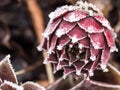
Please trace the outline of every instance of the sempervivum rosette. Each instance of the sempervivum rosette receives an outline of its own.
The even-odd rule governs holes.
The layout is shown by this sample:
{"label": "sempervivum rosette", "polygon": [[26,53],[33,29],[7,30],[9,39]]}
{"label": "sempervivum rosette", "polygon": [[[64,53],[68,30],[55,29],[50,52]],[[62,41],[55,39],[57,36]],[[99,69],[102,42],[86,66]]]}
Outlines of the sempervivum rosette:
{"label": "sempervivum rosette", "polygon": [[114,39],[115,35],[109,23],[104,17],[100,11],[94,5],[90,3],[78,1],[76,5],[72,6],[63,6],[57,9],[49,15],[50,19],[50,21],[47,27],[45,32],[43,34],[43,40],[41,44],[38,49],[43,51],[43,49],[47,51],[47,56],[44,62],[45,63],[52,63],[54,67],[54,72],[59,71],[57,70],[63,69],[64,71],[64,76],[66,76],[71,73],[80,76],[78,75],[84,74],[88,76],[92,76],[94,71],[94,70],[98,68],[104,70],[102,71],[107,71],[106,65],[107,65],[110,56],[110,52],[116,50],[115,45],[115,41]]}

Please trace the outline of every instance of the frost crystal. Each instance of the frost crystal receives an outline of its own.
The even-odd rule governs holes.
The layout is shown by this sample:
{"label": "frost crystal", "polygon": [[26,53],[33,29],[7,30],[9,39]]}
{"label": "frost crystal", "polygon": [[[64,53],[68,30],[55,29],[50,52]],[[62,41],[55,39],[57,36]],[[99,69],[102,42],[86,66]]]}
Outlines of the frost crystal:
{"label": "frost crystal", "polygon": [[74,43],[78,41],[79,39],[75,36],[71,37],[72,39],[72,43]]}
{"label": "frost crystal", "polygon": [[60,37],[64,34],[65,34],[64,30],[63,29],[59,29],[58,31],[57,29],[56,36],[59,37]]}
{"label": "frost crystal", "polygon": [[79,48],[82,49],[83,47],[83,45],[81,44],[79,44]]}
{"label": "frost crystal", "polygon": [[95,13],[91,10],[89,10],[89,15],[92,16],[93,16],[93,13]]}
{"label": "frost crystal", "polygon": [[94,76],[94,74],[92,70],[90,70],[88,71],[90,76]]}
{"label": "frost crystal", "polygon": [[118,48],[115,47],[117,46],[113,46],[110,50],[110,52],[114,52],[114,51],[118,52]]}
{"label": "frost crystal", "polygon": [[96,59],[96,56],[92,56],[89,58],[93,61],[97,60]]}
{"label": "frost crystal", "polygon": [[63,46],[59,45],[58,47],[57,45],[57,50],[62,50]]}
{"label": "frost crystal", "polygon": [[1,85],[1,86],[5,84],[9,85],[15,89],[18,90],[24,90],[24,88],[20,86],[18,86],[18,85],[11,82],[5,80],[4,82],[5,83]]}

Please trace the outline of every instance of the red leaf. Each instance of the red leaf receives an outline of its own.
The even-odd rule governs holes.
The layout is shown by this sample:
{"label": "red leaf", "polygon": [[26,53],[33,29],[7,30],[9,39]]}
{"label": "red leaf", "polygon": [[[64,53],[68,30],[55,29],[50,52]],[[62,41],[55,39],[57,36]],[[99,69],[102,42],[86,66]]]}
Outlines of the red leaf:
{"label": "red leaf", "polygon": [[105,39],[103,33],[92,33],[94,34],[89,34],[90,39],[92,44],[95,49],[100,49],[104,47],[105,43]]}
{"label": "red leaf", "polygon": [[81,46],[84,47],[89,48],[90,46],[90,39],[87,37],[83,39],[78,41],[79,45],[83,45]]}
{"label": "red leaf", "polygon": [[101,63],[102,65],[106,65],[107,64],[110,57],[110,48],[106,45],[103,50],[102,53],[101,59]]}
{"label": "red leaf", "polygon": [[48,50],[50,50],[50,54],[52,51],[53,53],[56,46],[57,41],[57,37],[58,36],[54,35],[53,36],[50,42],[49,41],[50,46]]}
{"label": "red leaf", "polygon": [[77,42],[77,41],[82,39],[86,37],[87,35],[87,33],[78,26],[77,26],[69,32],[68,35],[72,40],[72,42]]}
{"label": "red leaf", "polygon": [[94,18],[104,26],[109,29],[111,30],[112,29],[109,22],[108,23],[108,19],[107,21],[104,16],[100,15],[96,15]]}
{"label": "red leaf", "polygon": [[66,14],[63,19],[70,22],[75,22],[80,20],[86,17],[87,14],[82,11],[78,9],[76,10],[75,10]]}
{"label": "red leaf", "polygon": [[90,49],[86,49],[85,60],[84,62],[87,63],[89,62],[90,56]]}
{"label": "red leaf", "polygon": [[57,30],[56,29],[56,33],[57,37],[60,37],[66,33],[67,33],[73,29],[75,27],[76,23],[71,23],[63,20],[60,24]]}
{"label": "red leaf", "polygon": [[96,60],[97,57],[100,53],[100,49],[95,49],[92,45],[90,49],[92,50],[90,50],[91,54],[90,60],[91,59],[92,61]]}
{"label": "red leaf", "polygon": [[80,27],[86,31],[87,32],[92,33],[96,33],[100,32],[98,33],[103,32],[103,28],[100,23],[95,20],[95,19],[91,17],[87,17],[89,18],[86,18],[82,20],[81,19],[78,23],[79,27]]}
{"label": "red leaf", "polygon": [[108,46],[110,47],[114,46],[115,43],[114,42],[113,36],[112,35],[112,31],[111,31],[106,28],[104,28],[104,33],[106,37]]}
{"label": "red leaf", "polygon": [[58,39],[58,43],[57,48],[58,50],[62,50],[64,46],[68,43],[69,43],[70,39],[67,35],[64,35]]}
{"label": "red leaf", "polygon": [[51,22],[49,22],[47,27],[44,33],[43,34],[44,37],[49,38],[48,36],[53,33],[61,21],[63,19],[56,19]]}
{"label": "red leaf", "polygon": [[79,75],[81,74],[81,71],[85,65],[84,61],[79,61],[79,60],[73,63],[74,67],[75,65],[76,70],[76,74]]}

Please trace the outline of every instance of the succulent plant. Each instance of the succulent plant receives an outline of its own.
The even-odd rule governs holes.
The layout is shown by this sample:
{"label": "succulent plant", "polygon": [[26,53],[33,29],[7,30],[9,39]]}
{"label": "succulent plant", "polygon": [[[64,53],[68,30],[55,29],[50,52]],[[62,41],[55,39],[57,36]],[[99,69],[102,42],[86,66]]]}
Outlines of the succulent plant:
{"label": "succulent plant", "polygon": [[10,62],[10,58],[9,60],[10,56],[11,55],[6,56],[0,63],[0,90],[45,90],[45,88],[35,83],[31,82],[27,82],[21,85],[18,85],[18,82],[13,68]]}
{"label": "succulent plant", "polygon": [[110,53],[116,50],[117,51],[115,44],[115,39],[116,35],[113,30],[108,21],[99,10],[97,7],[90,3],[79,1],[74,5],[67,5],[57,8],[54,12],[50,13],[49,18],[50,16],[50,20],[46,29],[44,33],[43,34],[43,39],[39,47],[38,48],[39,51],[46,50],[47,52],[47,56],[45,60],[44,59],[44,63],[52,63],[55,72],[59,70],[64,70],[64,78],[69,74],[73,74],[78,76],[82,74],[89,78],[89,77],[94,75],[94,70],[97,69],[102,70],[107,73],[108,69],[106,68],[110,55]]}

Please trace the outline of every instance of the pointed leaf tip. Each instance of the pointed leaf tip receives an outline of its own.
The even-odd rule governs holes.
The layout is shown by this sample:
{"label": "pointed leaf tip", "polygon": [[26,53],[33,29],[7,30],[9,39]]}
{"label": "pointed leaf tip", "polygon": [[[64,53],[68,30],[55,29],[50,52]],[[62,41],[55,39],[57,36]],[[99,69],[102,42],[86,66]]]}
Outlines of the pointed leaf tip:
{"label": "pointed leaf tip", "polygon": [[18,86],[18,85],[12,82],[4,80],[4,82],[5,83],[1,84],[1,89],[4,90],[24,90],[22,86]]}
{"label": "pointed leaf tip", "polygon": [[5,80],[10,81],[14,83],[17,83],[17,81],[15,73],[13,68],[10,62],[10,58],[9,60],[10,56],[11,55],[6,56],[0,63],[0,77],[3,82]]}
{"label": "pointed leaf tip", "polygon": [[24,88],[24,90],[47,90],[45,88],[36,83],[31,82],[27,82],[22,85]]}

